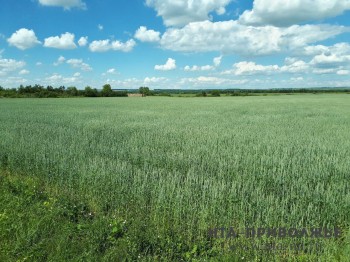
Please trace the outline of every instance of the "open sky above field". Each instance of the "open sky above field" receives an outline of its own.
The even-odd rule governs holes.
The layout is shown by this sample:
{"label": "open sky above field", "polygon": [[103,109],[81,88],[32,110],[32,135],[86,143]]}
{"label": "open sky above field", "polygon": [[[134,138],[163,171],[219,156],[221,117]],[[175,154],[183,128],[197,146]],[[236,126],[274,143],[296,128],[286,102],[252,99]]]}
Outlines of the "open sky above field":
{"label": "open sky above field", "polygon": [[98,88],[108,82],[114,88],[137,88],[144,85],[153,88],[263,88],[345,86],[350,86],[350,0],[211,0],[42,0],[26,0],[18,1],[0,0],[0,85],[7,88],[31,84],[76,86],[82,88],[88,85]]}

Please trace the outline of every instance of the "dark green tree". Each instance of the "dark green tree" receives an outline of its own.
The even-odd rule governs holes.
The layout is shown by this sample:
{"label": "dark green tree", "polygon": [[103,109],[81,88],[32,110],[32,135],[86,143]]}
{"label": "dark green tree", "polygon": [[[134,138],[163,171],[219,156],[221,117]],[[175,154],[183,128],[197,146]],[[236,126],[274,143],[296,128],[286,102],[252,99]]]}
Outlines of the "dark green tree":
{"label": "dark green tree", "polygon": [[139,93],[143,95],[141,96],[147,96],[151,94],[150,89],[147,87],[140,87],[139,89]]}
{"label": "dark green tree", "polygon": [[66,89],[65,86],[61,86],[59,87],[54,89],[54,91],[58,92],[59,93],[64,93],[65,89]]}
{"label": "dark green tree", "polygon": [[110,84],[105,84],[103,87],[102,91],[101,92],[101,96],[106,97],[112,97],[113,95],[113,91]]}
{"label": "dark green tree", "polygon": [[212,96],[217,97],[221,96],[220,95],[220,91],[218,90],[213,90],[210,92]]}
{"label": "dark green tree", "polygon": [[72,86],[73,87],[68,87],[66,91],[68,95],[72,96],[76,96],[78,95],[78,91],[76,87]]}
{"label": "dark green tree", "polygon": [[90,88],[92,87],[89,86],[85,87],[84,93],[85,97],[97,97],[98,95],[98,91],[94,88]]}

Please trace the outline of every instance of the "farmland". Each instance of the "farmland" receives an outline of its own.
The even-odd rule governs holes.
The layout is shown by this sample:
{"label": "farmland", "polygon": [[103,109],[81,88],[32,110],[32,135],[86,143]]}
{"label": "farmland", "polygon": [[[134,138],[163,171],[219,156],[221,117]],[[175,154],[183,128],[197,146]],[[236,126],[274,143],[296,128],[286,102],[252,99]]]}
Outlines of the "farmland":
{"label": "farmland", "polygon": [[[0,99],[0,260],[92,260],[101,259],[117,261],[125,259],[147,261],[161,260],[214,261],[223,260],[236,261],[265,261],[272,258],[283,261],[306,261],[320,258],[326,261],[343,261],[350,256],[350,189],[349,185],[350,175],[350,95],[343,94],[303,95],[187,98],[175,97],[34,99]],[[323,248],[319,254],[306,250],[297,255],[287,249],[279,254],[264,253],[257,250],[232,250],[220,239],[208,238],[208,229],[217,227],[254,228],[341,228],[344,232],[340,239],[322,239]],[[242,237],[235,241],[244,242]]]}

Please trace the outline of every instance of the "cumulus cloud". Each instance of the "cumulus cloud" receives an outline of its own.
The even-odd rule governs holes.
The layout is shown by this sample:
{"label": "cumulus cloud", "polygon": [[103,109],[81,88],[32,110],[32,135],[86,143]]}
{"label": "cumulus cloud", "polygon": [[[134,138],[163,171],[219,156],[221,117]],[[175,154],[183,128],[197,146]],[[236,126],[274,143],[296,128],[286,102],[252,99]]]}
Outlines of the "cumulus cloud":
{"label": "cumulus cloud", "polygon": [[67,85],[67,84],[71,85],[75,85],[82,82],[80,75],[75,74],[71,77],[65,77],[57,73],[47,77],[42,81],[48,85],[60,85],[64,84]]}
{"label": "cumulus cloud", "polygon": [[146,85],[153,84],[164,83],[168,81],[168,79],[164,77],[146,77],[144,80],[144,84]]}
{"label": "cumulus cloud", "polygon": [[155,66],[155,70],[166,71],[168,71],[176,69],[176,60],[172,59],[173,58],[168,58],[167,62],[163,65],[157,65]]}
{"label": "cumulus cloud", "polygon": [[134,37],[142,42],[159,42],[160,40],[160,32],[159,32],[152,30],[148,30],[147,27],[143,26],[141,26],[135,33]]}
{"label": "cumulus cloud", "polygon": [[243,75],[247,76],[258,75],[283,74],[296,74],[301,75],[313,73],[314,74],[328,74],[347,75],[350,70],[350,45],[346,43],[339,43],[332,46],[321,46],[321,45],[305,47],[304,51],[312,57],[304,56],[303,58],[297,57],[287,57],[284,62],[284,65],[280,66],[276,65],[259,65],[254,62],[242,61],[234,64],[232,69],[222,72],[223,75],[232,75],[239,76]]}
{"label": "cumulus cloud", "polygon": [[78,41],[78,45],[82,47],[86,46],[88,43],[88,37],[81,37]]}
{"label": "cumulus cloud", "polygon": [[[9,77],[8,77],[2,81],[2,85],[3,84],[6,86],[14,86],[27,83],[28,81],[28,80],[22,77],[11,76]],[[0,77],[1,75],[1,70],[0,72]]]}
{"label": "cumulus cloud", "polygon": [[106,72],[105,72],[100,75],[104,76],[109,75],[114,75],[118,74],[118,73],[117,69],[113,68],[108,69]]}
{"label": "cumulus cloud", "polygon": [[57,66],[65,62],[66,61],[65,57],[61,56],[60,56],[54,64],[54,66]]}
{"label": "cumulus cloud", "polygon": [[222,56],[218,56],[220,57],[216,57],[213,59],[213,63],[215,67],[221,66],[220,65],[222,60]]}
{"label": "cumulus cloud", "polygon": [[[338,43],[331,46],[317,45],[311,46],[307,46],[302,49],[297,51],[296,55],[300,56],[309,57],[310,61],[306,65],[311,69],[312,73],[319,74],[328,74],[347,75],[343,73],[348,71],[346,70],[350,70],[350,44],[346,43]],[[305,70],[301,69],[300,72],[306,72]]]}
{"label": "cumulus cloud", "polygon": [[302,60],[297,60],[299,59],[287,57],[285,60],[285,65],[280,68],[281,72],[292,73],[306,73],[309,69],[309,64]]}
{"label": "cumulus cloud", "polygon": [[350,54],[350,44],[342,42],[343,43],[338,43],[331,46],[317,45],[304,47],[300,52],[299,50],[299,55],[310,56],[314,56],[324,54],[335,54],[339,56],[348,55]]}
{"label": "cumulus cloud", "polygon": [[340,75],[345,76],[350,75],[350,70],[339,70],[338,72],[337,70],[337,75]]}
{"label": "cumulus cloud", "polygon": [[242,85],[248,82],[248,80],[244,79],[234,79],[218,77],[210,76],[198,76],[200,77],[192,78],[182,78],[178,83],[182,86],[186,86],[186,87],[190,86],[193,88],[224,88],[231,87],[231,88],[238,85]]}
{"label": "cumulus cloud", "polygon": [[139,79],[135,78],[130,78],[122,80],[108,79],[104,82],[110,84],[113,86],[118,86],[120,88],[134,88],[136,86],[141,86],[143,85],[143,81]]}
{"label": "cumulus cloud", "polygon": [[218,56],[220,57],[215,57],[213,60],[213,65],[209,65],[199,66],[195,65],[191,67],[192,66],[188,66],[188,65],[184,67],[184,70],[187,71],[195,72],[196,71],[208,71],[215,70],[221,64],[222,56]]}
{"label": "cumulus cloud", "polygon": [[[265,75],[278,74],[286,73],[284,74],[304,74],[310,72],[310,71],[314,73],[320,74],[326,71],[318,70],[312,62],[308,63],[302,60],[298,60],[297,58],[293,58],[287,57],[283,66],[275,65],[261,65],[254,62],[248,61],[242,61],[234,64],[232,69],[224,71],[220,74],[224,75],[247,76]],[[337,66],[330,71],[328,69],[327,73],[335,72],[337,70]]]}
{"label": "cumulus cloud", "polygon": [[225,74],[243,75],[247,75],[268,74],[274,73],[279,71],[279,66],[277,65],[266,65],[268,66],[263,65],[259,65],[254,62],[251,62],[243,61],[241,62],[235,63],[232,70],[229,70],[222,73]]}
{"label": "cumulus cloud", "polygon": [[314,68],[312,71],[312,73],[321,75],[328,74],[333,74],[337,72],[337,69],[335,68]]}
{"label": "cumulus cloud", "polygon": [[162,17],[165,25],[168,26],[182,26],[187,24],[191,22],[200,21],[206,20],[210,18],[208,15],[210,12],[215,11],[220,15],[225,14],[225,7],[233,0],[195,0],[197,1],[189,0],[179,0],[175,1],[171,0],[146,0],[146,5],[153,8],[157,11],[157,15]]}
{"label": "cumulus cloud", "polygon": [[67,32],[59,36],[50,37],[45,39],[44,45],[45,47],[61,49],[73,49],[77,48],[76,44],[74,42],[75,35]]}
{"label": "cumulus cloud", "polygon": [[82,59],[70,59],[65,62],[70,65],[74,68],[77,68],[83,71],[92,71],[92,69],[90,65],[86,63],[84,63]]}
{"label": "cumulus cloud", "polygon": [[341,14],[345,11],[350,9],[350,0],[295,0],[291,1],[279,0],[272,1],[268,0],[255,0],[253,4],[253,9],[245,11],[239,18],[240,23],[252,25],[266,25],[266,24],[278,26],[288,26],[305,22],[323,19],[336,16]]}
{"label": "cumulus cloud", "polygon": [[22,69],[19,73],[19,75],[26,75],[30,73],[31,72],[25,69]]}
{"label": "cumulus cloud", "polygon": [[169,28],[163,35],[160,44],[165,49],[176,51],[189,52],[200,52],[219,51],[223,53],[236,53],[244,55],[266,55],[280,53],[293,50],[304,47],[315,42],[322,41],[350,30],[343,26],[319,25],[302,25],[304,26],[294,25],[286,28],[282,28],[271,26],[264,26],[258,27],[241,25],[237,21],[231,20],[230,21],[216,22],[207,21],[191,23],[180,29],[176,28]]}
{"label": "cumulus cloud", "polygon": [[172,82],[170,82],[168,78],[162,77],[148,77],[148,76],[143,79],[136,78],[118,79],[119,80],[113,79],[108,79],[104,82],[111,84],[113,86],[117,86],[120,88],[127,88],[127,89],[131,88],[131,89],[136,87],[134,86],[148,86],[151,88],[175,88],[175,84]]}
{"label": "cumulus cloud", "polygon": [[116,40],[117,41],[103,40],[93,41],[89,46],[90,51],[95,52],[105,52],[113,50],[116,51],[128,52],[132,51],[136,44],[136,42],[132,39],[131,39],[124,43]]}
{"label": "cumulus cloud", "polygon": [[109,68],[111,69],[108,69],[106,73],[109,74],[116,74],[117,72],[118,71],[114,68]]}
{"label": "cumulus cloud", "polygon": [[86,5],[83,1],[79,0],[39,0],[39,3],[44,6],[62,7],[66,10],[70,10],[72,8],[77,8],[86,9]]}
{"label": "cumulus cloud", "polygon": [[111,50],[111,45],[110,40],[97,40],[99,41],[94,41],[90,44],[89,49],[93,52],[105,52]]}
{"label": "cumulus cloud", "polygon": [[311,57],[308,66],[313,69],[312,72],[316,74],[328,74],[337,73],[338,75],[342,75],[343,70],[347,71],[350,67],[350,45],[347,43],[337,43],[337,44],[330,46],[319,45],[311,46],[304,47],[301,51],[297,53],[301,56]]}
{"label": "cumulus cloud", "polygon": [[214,68],[216,67],[209,65],[201,66],[193,65],[195,66],[190,67],[192,66],[185,66],[184,70],[187,71],[208,71],[216,69]]}
{"label": "cumulus cloud", "polygon": [[9,73],[20,69],[24,67],[27,64],[23,61],[19,61],[12,59],[1,59],[1,56],[0,58],[0,76],[5,76]]}
{"label": "cumulus cloud", "polygon": [[10,46],[14,46],[18,48],[18,49],[25,50],[31,48],[40,43],[37,38],[34,31],[33,30],[29,30],[25,28],[21,28],[11,35],[11,37],[7,39],[7,40],[10,45]]}
{"label": "cumulus cloud", "polygon": [[320,68],[333,68],[335,67],[344,65],[350,62],[350,55],[344,56],[339,56],[336,54],[319,54],[321,55],[317,55],[311,60],[310,64]]}
{"label": "cumulus cloud", "polygon": [[304,80],[304,78],[302,77],[292,77],[289,79],[293,82],[305,81]]}
{"label": "cumulus cloud", "polygon": [[310,67],[309,64],[301,60],[295,58],[291,58],[287,57],[283,66],[275,65],[261,65],[254,62],[248,61],[243,61],[233,64],[232,69],[224,71],[220,74],[224,75],[246,76],[261,75],[268,75],[282,73],[289,73],[293,74],[300,73],[306,73]]}
{"label": "cumulus cloud", "polygon": [[114,68],[110,68],[112,69],[107,70],[107,73],[111,73],[112,74],[116,72],[116,69]]}

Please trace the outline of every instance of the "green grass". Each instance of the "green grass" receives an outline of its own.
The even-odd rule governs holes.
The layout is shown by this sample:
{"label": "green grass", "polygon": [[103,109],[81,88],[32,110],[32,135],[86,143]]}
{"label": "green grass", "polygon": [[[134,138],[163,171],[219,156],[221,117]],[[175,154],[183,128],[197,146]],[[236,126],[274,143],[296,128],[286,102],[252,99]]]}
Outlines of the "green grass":
{"label": "green grass", "polygon": [[[0,165],[2,172],[0,179],[0,261],[28,260],[32,261],[63,260],[97,260],[116,261],[125,259],[151,261],[158,260],[259,261],[276,260],[311,261],[317,258],[326,261],[343,261],[350,256],[349,240],[350,216],[350,161],[350,95],[325,95],[264,96],[204,98],[170,98],[166,97],[83,99],[0,99]],[[232,251],[221,247],[222,240],[207,238],[207,231],[210,227],[243,227],[341,227],[345,232],[343,238],[322,240],[324,247],[321,254],[306,253],[297,255],[287,251],[276,255],[257,251]],[[244,239],[234,240],[243,243]]]}

